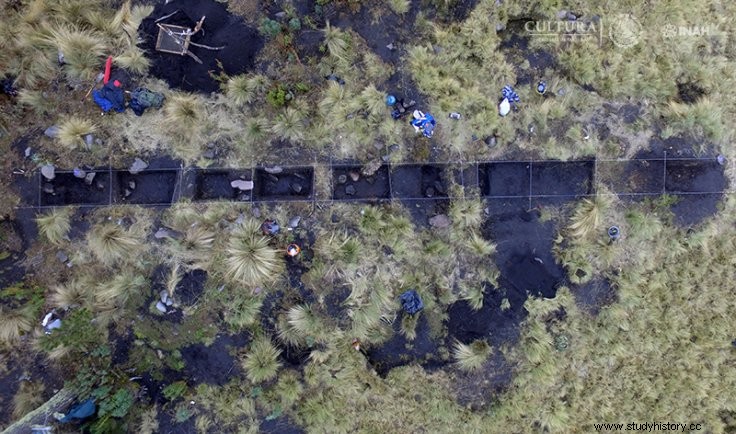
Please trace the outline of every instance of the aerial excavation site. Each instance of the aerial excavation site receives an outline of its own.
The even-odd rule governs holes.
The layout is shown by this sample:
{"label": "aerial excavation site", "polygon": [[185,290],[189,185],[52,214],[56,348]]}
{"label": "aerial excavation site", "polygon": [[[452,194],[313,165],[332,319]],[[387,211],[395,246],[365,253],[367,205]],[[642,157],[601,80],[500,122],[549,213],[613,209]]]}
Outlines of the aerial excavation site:
{"label": "aerial excavation site", "polygon": [[145,434],[296,433],[441,434],[736,433],[736,1],[711,0],[0,0],[0,387],[0,434]]}

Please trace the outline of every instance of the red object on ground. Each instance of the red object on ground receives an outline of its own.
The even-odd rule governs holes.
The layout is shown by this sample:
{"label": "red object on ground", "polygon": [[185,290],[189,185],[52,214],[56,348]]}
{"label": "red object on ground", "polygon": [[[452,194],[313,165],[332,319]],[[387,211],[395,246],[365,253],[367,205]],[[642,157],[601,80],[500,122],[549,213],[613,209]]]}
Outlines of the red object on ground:
{"label": "red object on ground", "polygon": [[300,252],[300,247],[296,244],[292,243],[287,246],[287,250],[286,251],[288,256],[293,257],[297,256]]}
{"label": "red object on ground", "polygon": [[108,56],[105,66],[105,69],[103,83],[106,84],[109,82],[110,77],[111,73],[112,61],[112,56]]}
{"label": "red object on ground", "polygon": [[113,83],[114,86],[116,87],[120,87],[121,85],[121,84],[118,80],[114,80]]}

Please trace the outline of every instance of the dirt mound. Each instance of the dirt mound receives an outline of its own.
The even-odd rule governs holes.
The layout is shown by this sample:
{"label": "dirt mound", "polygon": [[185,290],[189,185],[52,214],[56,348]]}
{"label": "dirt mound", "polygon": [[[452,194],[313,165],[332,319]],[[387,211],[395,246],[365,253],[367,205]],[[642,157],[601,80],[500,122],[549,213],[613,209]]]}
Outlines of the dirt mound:
{"label": "dirt mound", "polygon": [[[256,55],[263,45],[263,40],[256,29],[248,27],[241,18],[228,13],[224,4],[211,0],[174,0],[167,4],[159,3],[151,15],[142,22],[139,30],[144,41],[141,46],[151,61],[150,73],[167,82],[170,86],[187,91],[207,93],[219,90],[218,82],[211,76],[222,71],[229,75],[241,74],[252,66]],[[155,48],[159,29],[155,20],[175,12],[172,16],[159,22],[181,26],[193,29],[202,16],[206,17],[201,31],[191,38],[191,42],[214,47],[224,46],[224,49],[215,51],[190,45],[190,51],[203,61],[201,65],[189,56],[158,52]]]}

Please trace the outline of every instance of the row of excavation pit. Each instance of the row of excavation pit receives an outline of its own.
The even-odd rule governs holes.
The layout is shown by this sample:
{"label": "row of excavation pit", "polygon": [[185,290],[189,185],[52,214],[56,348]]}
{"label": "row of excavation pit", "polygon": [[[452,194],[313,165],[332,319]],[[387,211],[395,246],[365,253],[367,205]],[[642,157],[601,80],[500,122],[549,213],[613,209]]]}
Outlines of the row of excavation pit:
{"label": "row of excavation pit", "polygon": [[[467,165],[447,164],[381,166],[370,175],[364,175],[362,166],[332,165],[330,179],[331,197],[317,197],[325,200],[362,201],[401,199],[426,200],[453,197],[452,184],[466,188],[478,188],[481,195],[490,198],[579,197],[595,194],[596,185],[604,185],[612,192],[621,195],[697,194],[713,194],[725,191],[726,182],[722,166],[715,160],[651,160],[596,161],[492,162]],[[88,170],[86,178],[77,177],[72,171],[57,171],[54,180],[48,180],[37,174],[31,178],[20,179],[23,206],[40,206],[132,204],[147,205],[167,205],[181,199],[200,201],[226,200],[235,201],[307,201],[315,199],[316,186],[313,166],[297,167],[241,169],[152,169],[133,174],[126,170]]]}

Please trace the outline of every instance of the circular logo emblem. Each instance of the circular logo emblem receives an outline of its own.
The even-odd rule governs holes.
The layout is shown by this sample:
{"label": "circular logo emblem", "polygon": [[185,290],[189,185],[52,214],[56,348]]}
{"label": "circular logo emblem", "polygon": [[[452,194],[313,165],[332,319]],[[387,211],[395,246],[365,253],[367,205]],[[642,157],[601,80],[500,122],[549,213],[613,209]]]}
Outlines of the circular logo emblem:
{"label": "circular logo emblem", "polygon": [[672,38],[676,37],[678,33],[678,29],[675,25],[671,24],[665,24],[662,28],[662,34],[664,38]]}
{"label": "circular logo emblem", "polygon": [[634,46],[639,42],[642,32],[642,26],[631,14],[622,14],[613,19],[609,28],[609,37],[613,43],[615,45],[621,48],[629,48]]}

